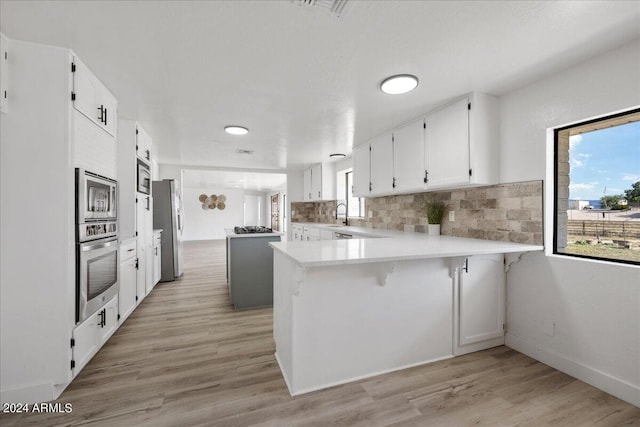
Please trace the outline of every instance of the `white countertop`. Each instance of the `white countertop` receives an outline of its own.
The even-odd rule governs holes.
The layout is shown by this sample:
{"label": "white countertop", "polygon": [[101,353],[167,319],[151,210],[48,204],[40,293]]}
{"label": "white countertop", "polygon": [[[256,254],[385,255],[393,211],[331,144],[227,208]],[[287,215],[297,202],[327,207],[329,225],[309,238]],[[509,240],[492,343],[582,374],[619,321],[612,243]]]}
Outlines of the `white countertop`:
{"label": "white countertop", "polygon": [[225,229],[226,235],[229,238],[237,238],[260,237],[282,236],[284,233],[280,232],[262,233],[253,233],[239,234],[235,234],[234,229]]}
{"label": "white countertop", "polygon": [[353,235],[354,239],[307,241],[286,241],[269,243],[273,248],[285,254],[301,266],[305,267],[339,265],[376,262],[423,259],[430,258],[464,257],[473,255],[537,251],[543,250],[544,246],[446,236],[429,236],[424,233],[342,226],[334,228],[327,224],[307,223],[295,223],[301,225]]}

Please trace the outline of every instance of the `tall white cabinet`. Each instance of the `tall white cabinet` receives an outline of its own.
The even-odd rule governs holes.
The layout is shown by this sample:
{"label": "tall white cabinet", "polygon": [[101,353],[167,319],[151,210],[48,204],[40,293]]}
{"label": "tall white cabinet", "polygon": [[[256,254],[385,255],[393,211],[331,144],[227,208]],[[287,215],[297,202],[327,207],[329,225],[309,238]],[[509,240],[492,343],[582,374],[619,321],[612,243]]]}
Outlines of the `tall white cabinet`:
{"label": "tall white cabinet", "polygon": [[[3,402],[40,402],[56,399],[80,369],[71,362],[86,355],[80,348],[84,343],[74,348],[74,331],[81,332],[75,322],[75,167],[81,167],[117,180],[115,126],[112,130],[101,126],[78,109],[77,102],[93,95],[76,76],[73,65],[82,63],[73,52],[67,49],[5,39],[7,49],[10,54],[8,64],[10,106],[0,113],[0,175],[1,197],[0,210],[1,259],[0,272],[0,323],[17,327],[3,327],[0,337],[0,391]],[[108,112],[115,117],[117,105],[114,97],[104,86],[100,86],[103,96],[109,99]],[[99,82],[84,63],[81,71]]]}
{"label": "tall white cabinet", "polygon": [[137,191],[137,177],[139,165],[145,167],[151,172],[152,144],[151,138],[139,122],[128,120],[119,120],[118,151],[120,187],[119,200],[120,235],[121,241],[131,238],[136,240],[136,277],[131,294],[135,295],[135,305],[140,304],[152,289],[155,284],[153,280],[154,257],[153,240],[153,199],[151,195]]}

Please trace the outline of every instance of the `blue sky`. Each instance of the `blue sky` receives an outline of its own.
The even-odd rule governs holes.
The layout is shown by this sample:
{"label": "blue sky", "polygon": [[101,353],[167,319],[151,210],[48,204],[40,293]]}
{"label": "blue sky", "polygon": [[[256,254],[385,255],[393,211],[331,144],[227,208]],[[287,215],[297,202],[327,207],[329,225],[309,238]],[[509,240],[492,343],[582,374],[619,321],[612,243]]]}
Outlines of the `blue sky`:
{"label": "blue sky", "polygon": [[604,194],[609,195],[624,194],[624,190],[628,190],[634,182],[640,181],[640,122],[628,124],[581,134],[570,137],[570,147],[569,158],[571,166],[570,171],[570,199],[599,200]]}

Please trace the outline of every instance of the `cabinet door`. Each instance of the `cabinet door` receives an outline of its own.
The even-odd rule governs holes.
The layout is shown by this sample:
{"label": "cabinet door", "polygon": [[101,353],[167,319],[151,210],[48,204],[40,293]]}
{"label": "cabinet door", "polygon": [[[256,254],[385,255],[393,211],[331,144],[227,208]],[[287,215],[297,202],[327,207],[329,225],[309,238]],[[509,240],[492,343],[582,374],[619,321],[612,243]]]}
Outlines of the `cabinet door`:
{"label": "cabinet door", "polygon": [[323,200],[322,188],[323,180],[322,168],[322,164],[315,164],[311,169],[311,200]]}
{"label": "cabinet door", "polygon": [[136,153],[138,157],[149,163],[151,162],[151,139],[147,132],[138,124],[136,126]]}
{"label": "cabinet door", "polygon": [[9,82],[8,73],[8,59],[9,41],[4,35],[0,34],[0,103],[0,111],[7,113],[8,111],[8,86]]}
{"label": "cabinet door", "polygon": [[153,282],[154,286],[160,281],[161,275],[161,245],[159,241],[154,247],[154,267]]}
{"label": "cabinet door", "polygon": [[136,282],[137,274],[135,257],[120,263],[120,274],[119,297],[119,312],[123,321],[129,316],[136,306]]}
{"label": "cabinet door", "polygon": [[76,327],[73,331],[74,346],[73,347],[73,359],[75,362],[74,375],[78,373],[88,362],[98,350],[101,344],[99,329],[100,329],[101,311],[100,310]]}
{"label": "cabinet door", "polygon": [[83,114],[99,127],[106,131],[113,136],[116,136],[117,108],[117,100],[89,69],[85,64],[76,57],[73,60],[73,91],[74,95],[73,104],[74,108]]}
{"label": "cabinet door", "polygon": [[469,184],[469,120],[468,99],[464,98],[427,116],[426,121],[425,139],[426,143],[426,161],[428,176],[427,188],[438,188]]}
{"label": "cabinet door", "polygon": [[101,315],[104,317],[103,324],[99,331],[101,345],[114,333],[117,328],[118,324],[118,296],[115,296],[102,310],[103,314]]}
{"label": "cabinet door", "polygon": [[365,197],[369,196],[370,174],[370,148],[369,144],[365,144],[353,148],[353,195],[357,197]]}
{"label": "cabinet door", "polygon": [[386,134],[371,140],[370,163],[371,189],[370,195],[390,194],[393,190],[393,146],[391,134]]}
{"label": "cabinet door", "polygon": [[303,200],[306,201],[311,201],[312,199],[312,172],[311,168],[304,170],[303,183],[304,195]]}
{"label": "cabinet door", "polygon": [[137,304],[140,304],[147,294],[146,279],[146,256],[147,250],[140,244],[137,249],[137,268],[138,266],[136,277],[136,298]]}
{"label": "cabinet door", "polygon": [[462,270],[459,283],[459,346],[467,345],[503,336],[505,289],[505,278],[503,258],[503,254],[491,254],[493,255],[472,256],[467,259],[466,271]]}
{"label": "cabinet door", "polygon": [[417,121],[404,126],[393,132],[394,165],[393,169],[394,171],[395,185],[394,190],[403,192],[424,190],[425,186],[424,180],[425,176],[424,153],[424,120],[421,119]]}

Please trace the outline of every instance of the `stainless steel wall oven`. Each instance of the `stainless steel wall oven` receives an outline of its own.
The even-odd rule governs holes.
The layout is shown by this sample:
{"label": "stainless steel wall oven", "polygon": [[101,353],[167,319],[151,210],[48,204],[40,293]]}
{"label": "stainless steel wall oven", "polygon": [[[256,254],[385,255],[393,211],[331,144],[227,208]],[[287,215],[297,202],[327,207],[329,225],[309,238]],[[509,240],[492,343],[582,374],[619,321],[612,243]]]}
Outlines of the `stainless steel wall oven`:
{"label": "stainless steel wall oven", "polygon": [[76,169],[76,324],[82,321],[94,313],[114,296],[119,291],[118,270],[118,259],[117,194],[117,182],[82,169]]}

